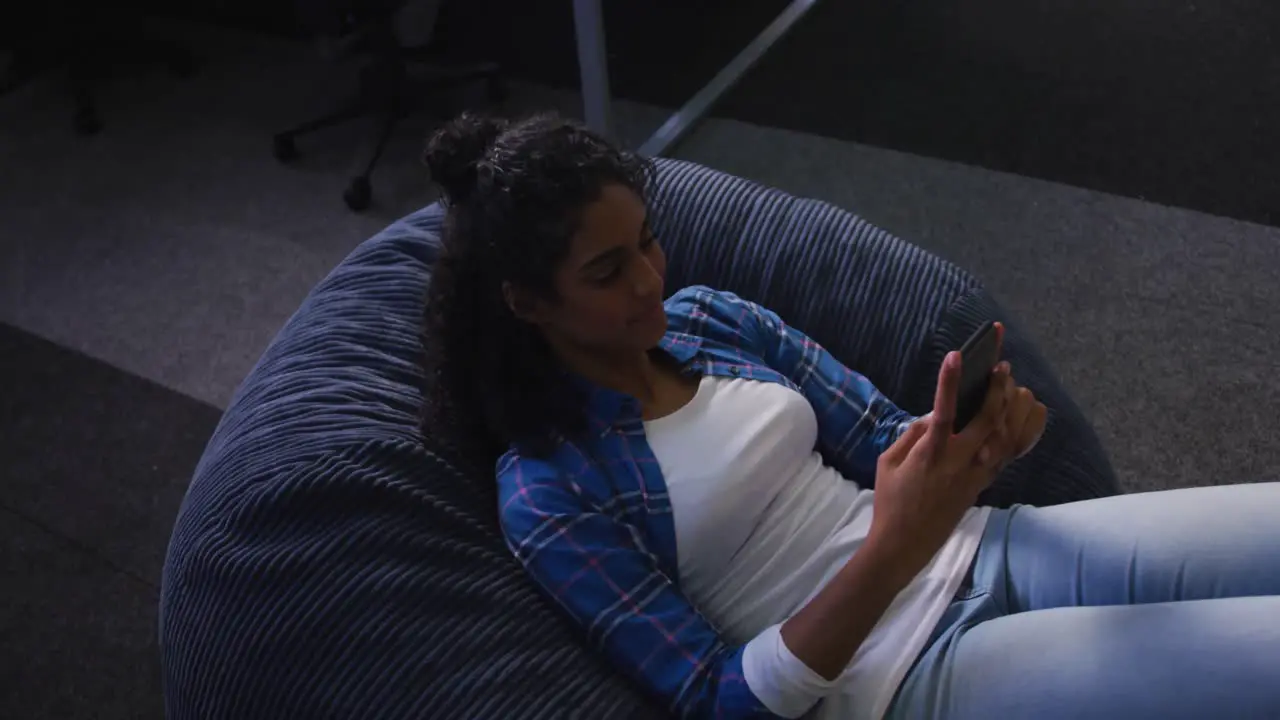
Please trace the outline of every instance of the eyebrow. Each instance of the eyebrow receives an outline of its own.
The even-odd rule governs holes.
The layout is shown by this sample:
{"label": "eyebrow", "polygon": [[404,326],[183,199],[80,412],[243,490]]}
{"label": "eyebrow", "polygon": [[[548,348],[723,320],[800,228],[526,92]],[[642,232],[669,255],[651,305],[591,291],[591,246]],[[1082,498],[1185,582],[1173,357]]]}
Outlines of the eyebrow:
{"label": "eyebrow", "polygon": [[598,269],[616,260],[625,253],[625,248],[621,247],[614,247],[597,255],[580,267],[581,271],[588,272]]}
{"label": "eyebrow", "polygon": [[[580,267],[580,271],[589,272],[599,268],[619,259],[619,256],[625,254],[627,248],[621,247],[614,247],[595,256]],[[651,233],[648,216],[646,215],[642,222],[639,236],[642,240]]]}

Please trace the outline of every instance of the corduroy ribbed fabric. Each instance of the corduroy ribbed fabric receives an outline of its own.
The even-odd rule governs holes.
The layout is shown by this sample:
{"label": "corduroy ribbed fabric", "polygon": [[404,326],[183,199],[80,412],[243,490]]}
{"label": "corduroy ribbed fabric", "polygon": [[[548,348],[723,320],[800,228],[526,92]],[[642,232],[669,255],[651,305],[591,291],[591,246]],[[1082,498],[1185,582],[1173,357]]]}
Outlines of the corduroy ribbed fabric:
{"label": "corduroy ribbed fabric", "polygon": [[[419,437],[421,303],[439,245],[442,210],[432,205],[403,219],[360,246],[310,294],[239,388],[200,461],[171,538],[162,584],[160,638],[167,713],[171,720],[325,718],[642,718],[662,716],[654,703],[584,646],[578,633],[523,575],[499,533],[491,470],[446,459],[451,439]],[[1020,378],[1053,408],[1053,421],[1040,444],[991,495],[992,502],[1047,504],[1116,493],[1114,477],[1094,433],[1031,345],[970,274],[829,204],[802,199],[687,162],[661,160],[651,199],[652,222],[669,255],[669,289],[698,283],[739,293],[776,311],[868,377],[904,408],[926,412],[941,355],[988,317],[1009,322],[1006,347]]]}

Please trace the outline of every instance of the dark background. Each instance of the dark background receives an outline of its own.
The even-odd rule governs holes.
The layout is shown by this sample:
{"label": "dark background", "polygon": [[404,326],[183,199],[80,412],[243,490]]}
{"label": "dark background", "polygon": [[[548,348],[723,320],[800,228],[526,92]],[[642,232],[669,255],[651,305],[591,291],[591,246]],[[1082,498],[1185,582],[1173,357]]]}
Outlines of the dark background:
{"label": "dark background", "polygon": [[[1274,37],[1280,28],[1280,4],[1267,0],[1130,0],[1084,3],[1055,0],[823,0],[715,110],[717,115],[856,141],[1274,225],[1280,211],[1280,140],[1280,58]],[[700,1],[605,0],[613,89],[621,97],[667,106],[678,106],[787,4],[785,0]],[[515,78],[571,88],[577,81],[571,2],[564,0],[529,2],[467,0],[447,3],[441,19],[441,50],[451,58],[497,58]],[[183,14],[280,34],[296,34],[290,3],[225,2],[184,9]],[[174,7],[152,1],[152,7],[172,14]]]}

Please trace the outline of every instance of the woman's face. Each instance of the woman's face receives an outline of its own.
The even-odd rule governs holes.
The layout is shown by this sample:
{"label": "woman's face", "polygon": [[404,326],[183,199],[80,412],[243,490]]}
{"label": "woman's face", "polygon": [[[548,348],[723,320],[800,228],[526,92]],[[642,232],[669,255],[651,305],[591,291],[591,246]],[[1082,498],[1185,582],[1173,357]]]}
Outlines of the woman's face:
{"label": "woman's face", "polygon": [[648,226],[646,207],[636,194],[622,185],[610,184],[603,188],[600,198],[585,208],[577,234],[572,238],[569,255],[556,271],[555,281],[558,297],[551,301],[538,300],[528,319],[539,325],[553,345],[567,343],[584,350],[608,353],[625,353],[648,350],[656,346],[666,332],[666,317],[662,302],[664,295],[665,256]]}

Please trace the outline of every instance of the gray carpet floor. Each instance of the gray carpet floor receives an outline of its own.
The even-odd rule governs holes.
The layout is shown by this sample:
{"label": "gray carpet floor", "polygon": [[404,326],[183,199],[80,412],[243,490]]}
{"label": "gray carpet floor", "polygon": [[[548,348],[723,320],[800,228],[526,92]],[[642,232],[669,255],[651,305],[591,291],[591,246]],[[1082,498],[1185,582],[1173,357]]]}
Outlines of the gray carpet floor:
{"label": "gray carpet floor", "polygon": [[187,487],[194,464],[221,415],[217,408],[0,322],[0,459],[0,589],[0,718],[155,718],[162,714],[156,619],[161,570],[174,516]]}
{"label": "gray carpet floor", "polygon": [[[201,75],[181,83],[156,72],[121,76],[104,96],[105,133],[88,140],[70,134],[68,102],[57,82],[41,81],[0,99],[0,321],[46,341],[8,341],[4,353],[26,353],[27,362],[8,365],[7,387],[66,386],[67,392],[47,394],[53,430],[32,432],[21,465],[10,435],[0,442],[4,479],[4,585],[23,589],[0,597],[0,637],[26,639],[45,654],[28,662],[30,676],[56,674],[87,652],[128,666],[148,679],[95,679],[87,671],[24,696],[10,683],[0,697],[0,716],[152,717],[159,711],[144,638],[154,615],[154,589],[168,523],[212,419],[308,289],[363,238],[431,198],[417,156],[432,118],[409,121],[399,130],[375,179],[376,208],[352,215],[339,200],[368,128],[357,124],[302,141],[303,158],[288,168],[271,159],[270,135],[322,109],[351,71],[319,61],[306,45],[183,26],[176,30],[207,59]],[[1280,229],[813,135],[717,119],[701,127],[675,154],[803,195],[831,200],[978,273],[1033,334],[1087,414],[1093,419],[1127,491],[1280,479],[1279,380]],[[621,140],[637,143],[664,118],[662,108],[620,101],[617,110]],[[519,84],[513,108],[578,110],[574,93]],[[29,394],[4,406],[6,428],[38,414]],[[95,365],[115,369],[114,390],[94,390]],[[84,359],[85,363],[31,360],[41,347]],[[71,598],[60,611],[42,605],[48,597]],[[112,692],[137,695],[138,703],[116,702]],[[451,108],[471,102],[465,91],[449,100]],[[61,640],[42,646],[37,637],[46,631]],[[80,453],[74,473],[59,464]],[[147,476],[146,456],[154,456],[156,477]]]}

